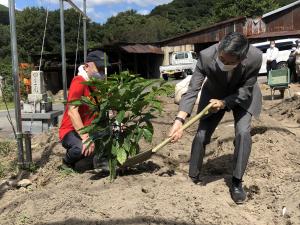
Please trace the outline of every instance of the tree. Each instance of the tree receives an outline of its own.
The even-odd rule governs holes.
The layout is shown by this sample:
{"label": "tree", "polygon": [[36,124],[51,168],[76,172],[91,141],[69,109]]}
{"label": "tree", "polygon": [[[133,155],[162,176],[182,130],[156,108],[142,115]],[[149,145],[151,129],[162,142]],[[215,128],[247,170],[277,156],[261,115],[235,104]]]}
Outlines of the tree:
{"label": "tree", "polygon": [[278,5],[280,6],[284,6],[289,4],[293,2],[295,2],[295,0],[276,0],[276,3],[280,4]]}
{"label": "tree", "polygon": [[87,32],[88,48],[92,48],[99,47],[101,44],[104,37],[103,26],[97,23],[88,21],[87,26]]}
{"label": "tree", "polygon": [[[89,133],[90,138],[88,142],[93,140],[95,144],[95,150],[97,155],[104,156],[109,159],[110,175],[111,179],[116,178],[116,168],[118,164],[122,165],[128,157],[136,155],[139,151],[139,141],[143,138],[148,142],[152,141],[154,131],[151,119],[155,118],[155,113],[162,111],[161,103],[157,96],[160,96],[167,93],[169,85],[154,85],[158,81],[148,80],[132,75],[126,72],[109,77],[106,81],[98,80],[94,79],[85,83],[96,88],[92,93],[92,97],[83,97],[79,100],[73,101],[70,103],[77,106],[83,104],[88,105],[92,112],[91,115],[94,119],[90,125],[83,128],[80,133]],[[115,110],[118,114],[114,117],[109,116],[109,110]]]}
{"label": "tree", "polygon": [[1,62],[5,62],[9,60],[10,60],[10,54],[11,50],[10,45],[10,30],[8,25],[1,25],[0,23],[0,47],[1,45],[0,52],[0,60]]}
{"label": "tree", "polygon": [[2,98],[6,99],[5,100],[5,101],[10,102],[13,100],[14,89],[13,86],[13,81],[11,68],[11,64],[7,63],[5,63],[1,62],[0,65],[1,70],[0,71],[0,75],[4,80],[3,86],[1,92],[2,90]]}
{"label": "tree", "polygon": [[103,43],[105,44],[115,42],[154,42],[168,37],[174,35],[178,33],[176,24],[170,21],[166,18],[159,15],[153,16],[145,16],[138,14],[135,10],[130,10],[125,12],[121,13],[114,17],[109,18],[106,24],[103,25]]}
{"label": "tree", "polygon": [[219,21],[235,17],[242,16],[251,17],[260,16],[267,12],[275,9],[279,7],[279,5],[273,0],[263,0],[259,1],[255,0],[219,0],[221,1],[216,1],[216,3],[214,9],[214,16],[216,21]]}
{"label": "tree", "polygon": [[43,8],[26,8],[22,11],[16,13],[16,24],[17,38],[17,42],[19,47],[18,51],[20,60],[30,61],[30,55],[37,52],[41,50],[44,25],[46,10]]}
{"label": "tree", "polygon": [[[294,0],[217,0],[213,1],[209,0],[175,0],[167,4],[161,5],[154,8],[149,15],[140,15],[134,10],[129,10],[109,18],[106,23],[102,25],[94,22],[88,21],[87,26],[87,39],[89,48],[99,47],[104,44],[110,44],[116,42],[153,42],[168,38],[210,25],[220,21],[239,16],[255,17],[263,14],[281,6],[291,3]],[[41,49],[46,12],[45,8],[36,8],[26,8],[16,13],[18,50],[21,61],[31,62],[30,58],[31,54],[39,54]],[[56,53],[60,53],[61,49],[60,30],[60,10],[49,11],[48,23],[44,49],[45,52]],[[66,52],[74,52],[76,48],[79,14],[73,9],[67,9],[65,12],[65,30]],[[0,28],[1,35],[0,40],[0,59],[8,58],[10,53],[9,25],[1,25]],[[83,50],[82,25],[81,19],[80,29],[79,49]],[[0,15],[8,11],[7,7],[0,7]]]}

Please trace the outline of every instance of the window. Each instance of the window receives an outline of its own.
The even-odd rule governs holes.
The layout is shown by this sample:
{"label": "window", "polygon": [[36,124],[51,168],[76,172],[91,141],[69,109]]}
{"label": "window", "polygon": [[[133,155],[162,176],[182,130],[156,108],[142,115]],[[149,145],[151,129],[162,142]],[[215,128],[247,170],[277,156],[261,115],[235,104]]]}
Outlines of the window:
{"label": "window", "polygon": [[264,53],[266,53],[267,49],[270,47],[269,43],[268,45],[254,46],[263,52]]}
{"label": "window", "polygon": [[184,59],[185,56],[184,53],[177,53],[175,57],[175,59]]}
{"label": "window", "polygon": [[291,50],[293,46],[293,42],[291,41],[289,42],[284,42],[276,44],[275,43],[276,47],[280,50],[279,51],[287,50]]}
{"label": "window", "polygon": [[[293,46],[293,42],[291,41],[285,41],[287,42],[282,42],[276,43],[275,41],[275,45],[279,50],[280,51],[287,50],[291,50]],[[260,45],[256,46],[258,45],[254,46],[259,49],[264,53],[266,53],[267,49],[270,48],[270,44],[265,44],[264,45]]]}
{"label": "window", "polygon": [[192,57],[193,59],[197,59],[197,56],[195,52],[192,52]]}

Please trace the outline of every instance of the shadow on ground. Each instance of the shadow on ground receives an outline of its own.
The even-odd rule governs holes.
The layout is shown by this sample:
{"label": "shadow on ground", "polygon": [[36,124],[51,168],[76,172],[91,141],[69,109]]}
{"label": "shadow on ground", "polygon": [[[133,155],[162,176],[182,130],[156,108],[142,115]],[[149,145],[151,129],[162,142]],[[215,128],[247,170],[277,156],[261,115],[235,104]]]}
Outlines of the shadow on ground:
{"label": "shadow on ground", "polygon": [[[188,223],[183,221],[179,221],[164,219],[165,218],[141,217],[136,217],[134,218],[118,219],[98,220],[90,220],[72,219],[68,219],[64,221],[56,222],[51,222],[45,223],[43,222],[39,223],[34,224],[36,225],[140,225],[144,224],[159,225],[163,224],[164,225],[193,225],[196,223]],[[197,225],[207,225],[204,223],[197,223]]]}
{"label": "shadow on ground", "polygon": [[[118,169],[117,171],[117,175],[121,177],[123,176],[140,175],[138,174],[148,173],[152,173],[159,170],[160,168],[160,166],[158,164],[154,163],[151,161],[146,161],[148,162],[144,162],[133,167],[130,167],[122,169]],[[109,174],[106,172],[100,172],[98,173],[94,172],[96,173],[89,179],[94,180],[98,180],[107,177]]]}

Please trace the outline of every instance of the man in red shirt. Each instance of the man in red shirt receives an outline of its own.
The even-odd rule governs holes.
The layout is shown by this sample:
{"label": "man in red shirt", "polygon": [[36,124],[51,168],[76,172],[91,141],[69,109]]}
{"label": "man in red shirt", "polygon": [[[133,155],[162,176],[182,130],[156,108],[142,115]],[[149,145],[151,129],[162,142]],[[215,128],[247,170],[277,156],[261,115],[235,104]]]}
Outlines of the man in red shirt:
{"label": "man in red shirt", "polygon": [[[66,154],[63,160],[63,164],[74,169],[75,163],[84,158],[93,155],[95,146],[94,143],[89,145],[84,142],[89,138],[89,134],[81,134],[79,130],[84,127],[92,123],[93,118],[89,114],[89,108],[87,105],[75,106],[67,104],[59,130],[59,137],[61,141],[63,146],[66,150]],[[104,60],[104,53],[101,51],[93,51],[88,54],[85,64],[80,66],[78,70],[78,75],[74,77],[71,83],[69,90],[67,102],[74,100],[79,99],[83,96],[90,96],[90,89],[88,85],[83,84],[83,82],[88,81],[92,77],[99,79],[105,79],[104,68],[105,64]]]}

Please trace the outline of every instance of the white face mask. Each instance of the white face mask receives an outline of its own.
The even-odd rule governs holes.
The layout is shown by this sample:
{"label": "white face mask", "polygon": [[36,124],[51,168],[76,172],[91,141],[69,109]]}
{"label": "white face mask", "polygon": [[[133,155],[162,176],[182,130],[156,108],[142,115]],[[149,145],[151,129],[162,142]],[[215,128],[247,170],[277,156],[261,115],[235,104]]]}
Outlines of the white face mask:
{"label": "white face mask", "polygon": [[91,74],[91,77],[102,80],[105,80],[106,77],[104,73],[96,72],[95,72]]}
{"label": "white face mask", "polygon": [[270,47],[273,48],[276,46],[273,44],[271,44]]}
{"label": "white face mask", "polygon": [[227,72],[231,71],[235,68],[236,68],[238,64],[232,65],[225,65],[219,58],[218,56],[216,60],[216,61],[220,69],[221,70]]}

